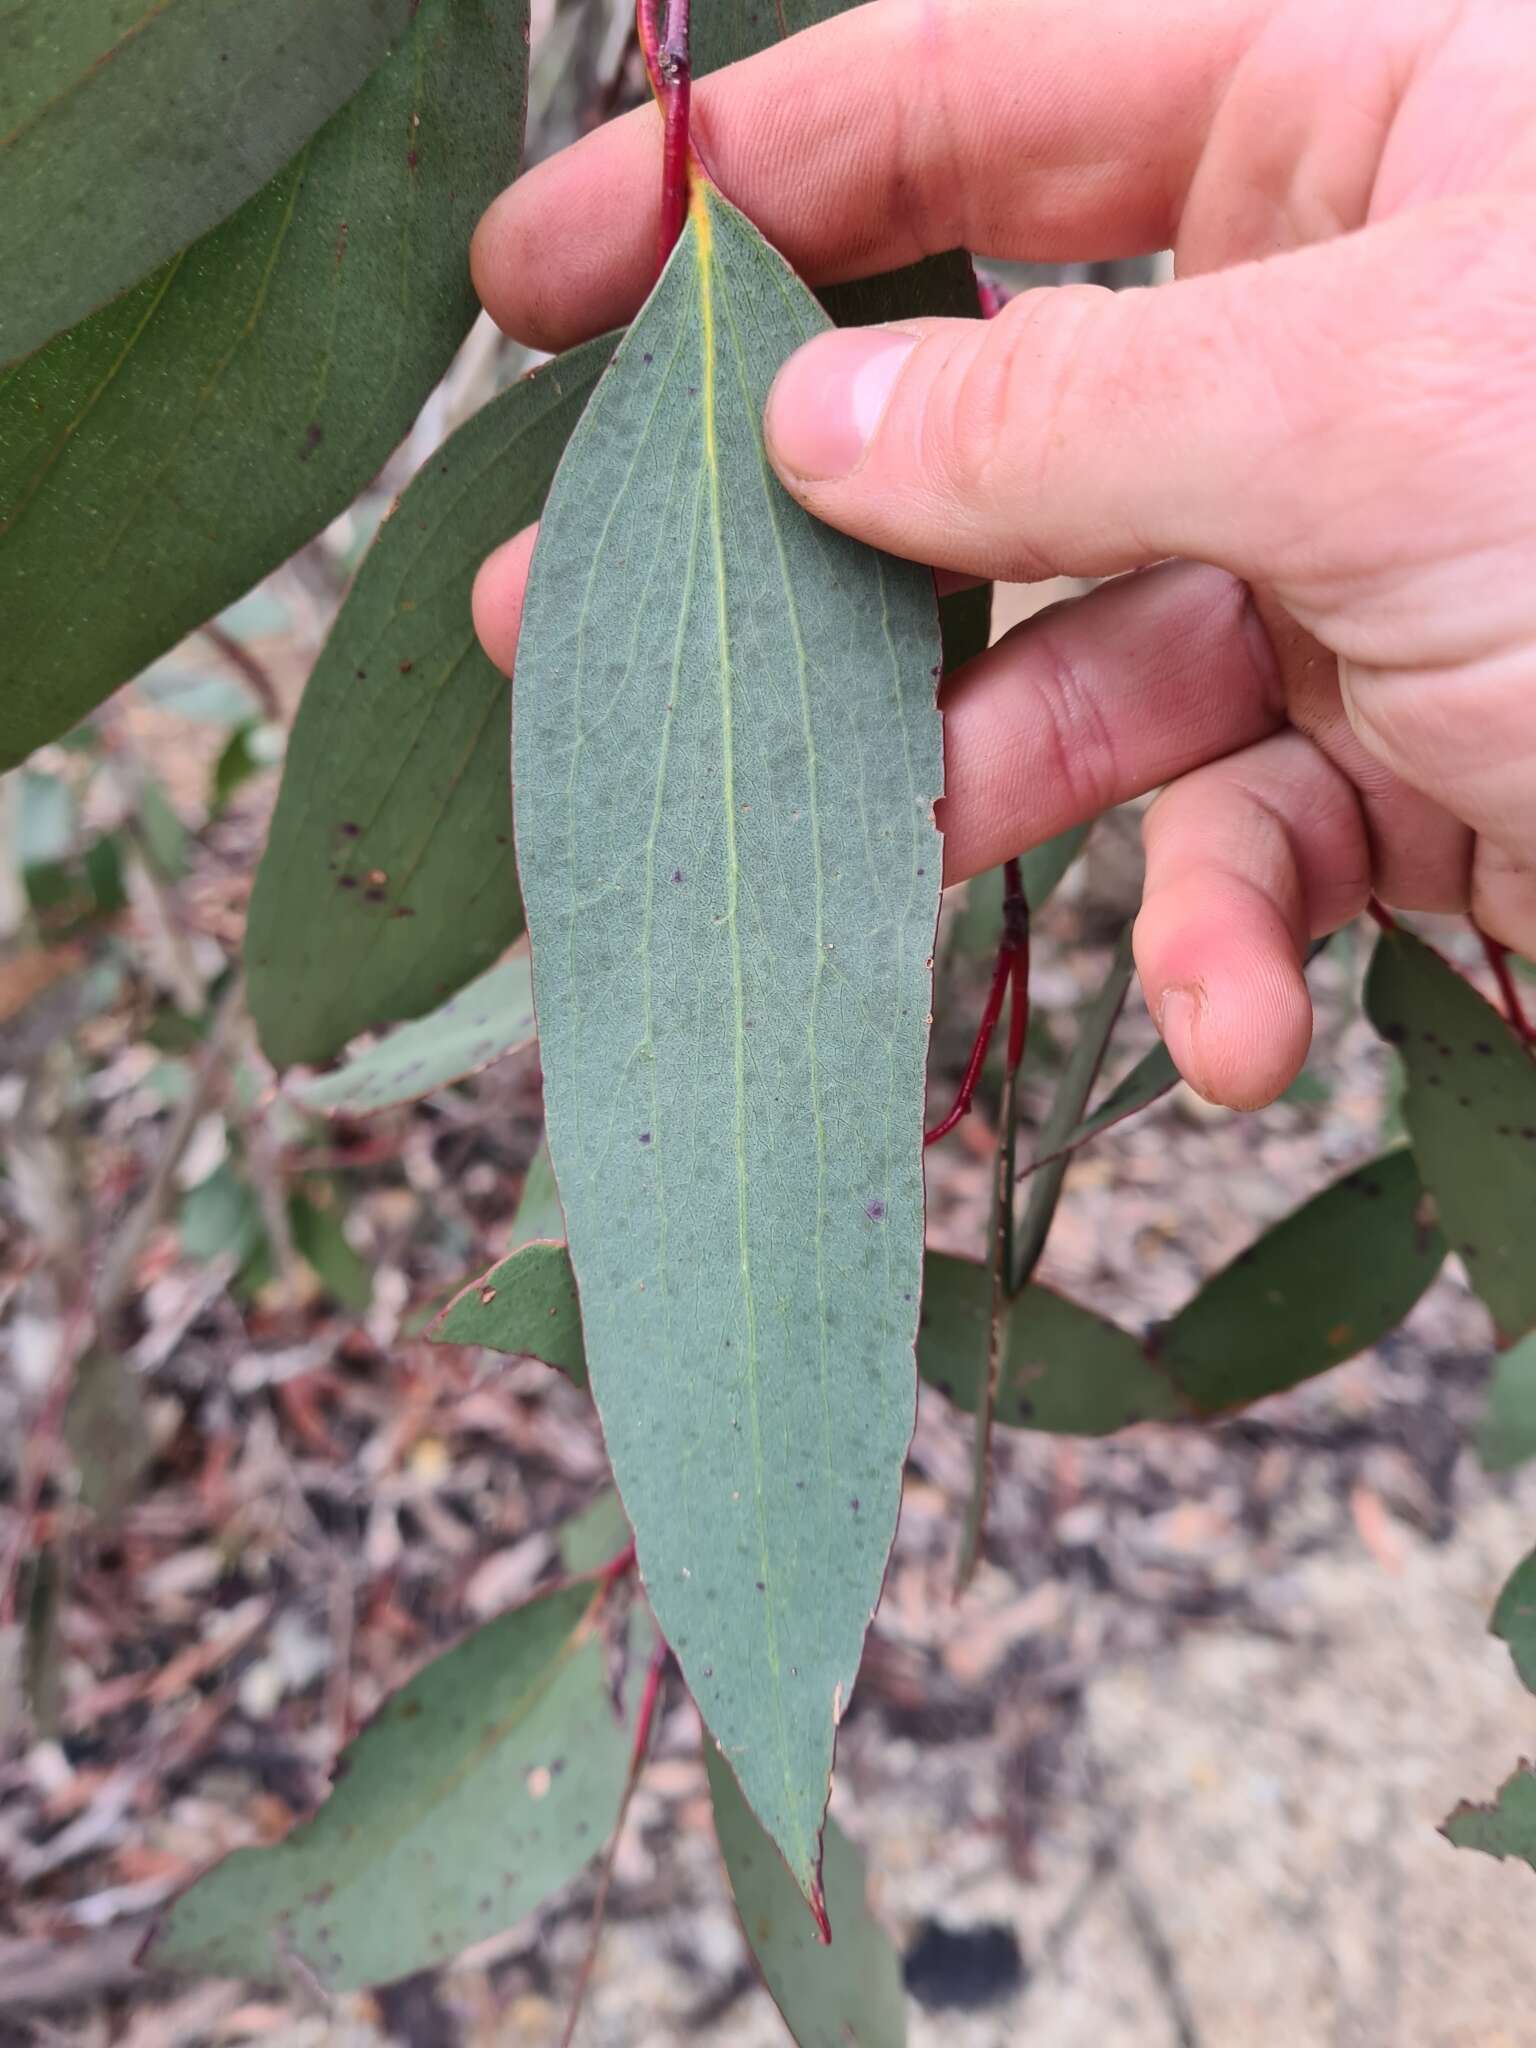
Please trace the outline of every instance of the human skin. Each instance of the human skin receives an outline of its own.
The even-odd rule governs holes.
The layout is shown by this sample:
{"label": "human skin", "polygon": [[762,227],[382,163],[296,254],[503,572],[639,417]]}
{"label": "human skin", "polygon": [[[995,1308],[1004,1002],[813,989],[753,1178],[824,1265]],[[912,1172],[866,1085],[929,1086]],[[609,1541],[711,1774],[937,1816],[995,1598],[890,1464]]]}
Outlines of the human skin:
{"label": "human skin", "polygon": [[[1147,880],[1134,943],[1143,992],[1181,1072],[1207,1098],[1243,1108],[1273,1099],[1301,1068],[1312,1025],[1302,965],[1308,941],[1359,914],[1371,892],[1401,910],[1471,911],[1488,935],[1536,955],[1536,3],[1523,0],[876,0],[697,85],[693,126],[720,185],[813,284],[864,276],[956,245],[1034,261],[1105,260],[1173,246],[1176,282],[1122,295],[1076,286],[1027,293],[990,322],[919,320],[819,337],[788,361],[766,408],[767,448],[782,482],[809,511],[864,540],[966,577],[1112,579],[1026,622],[945,682],[945,878],[956,883],[1111,805],[1160,789],[1144,820]],[[660,122],[644,108],[535,168],[491,206],[473,244],[475,283],[498,324],[528,344],[555,351],[631,316],[652,282],[659,184]],[[510,672],[533,538],[522,534],[486,562],[475,588],[475,621],[490,656]]]}

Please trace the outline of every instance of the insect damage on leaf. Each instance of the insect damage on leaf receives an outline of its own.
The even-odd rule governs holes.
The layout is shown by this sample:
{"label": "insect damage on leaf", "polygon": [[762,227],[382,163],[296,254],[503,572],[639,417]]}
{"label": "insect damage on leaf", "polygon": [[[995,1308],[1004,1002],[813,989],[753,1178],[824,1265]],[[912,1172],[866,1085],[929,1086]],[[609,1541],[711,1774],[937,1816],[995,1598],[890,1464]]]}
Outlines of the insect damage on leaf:
{"label": "insect damage on leaf", "polygon": [[933,680],[940,654],[930,578],[820,527],[774,480],[761,443],[762,404],[782,360],[827,323],[811,297],[738,212],[703,187],[682,240],[575,432],[547,504],[526,601],[514,688],[515,827],[533,954],[549,1135],[581,1300],[588,1370],[650,1595],[706,1719],[807,1898],[814,1897],[837,1705],[849,1696],[891,1540],[915,1402],[914,1338],[922,1248],[921,1114],[940,850],[932,813],[942,774]]}

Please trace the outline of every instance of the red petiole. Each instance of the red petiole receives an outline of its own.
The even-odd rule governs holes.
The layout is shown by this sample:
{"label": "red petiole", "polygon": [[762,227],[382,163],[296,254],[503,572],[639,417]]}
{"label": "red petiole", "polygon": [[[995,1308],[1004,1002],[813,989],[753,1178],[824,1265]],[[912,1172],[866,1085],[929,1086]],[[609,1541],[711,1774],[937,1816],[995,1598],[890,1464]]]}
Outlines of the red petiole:
{"label": "red petiole", "polygon": [[661,207],[658,246],[658,271],[664,267],[686,224],[689,200],[690,165],[693,160],[690,138],[691,73],[690,54],[690,0],[667,0],[664,25],[659,18],[659,0],[637,0],[637,26],[647,71],[664,123]]}
{"label": "red petiole", "polygon": [[979,1027],[953,1107],[941,1121],[924,1135],[924,1146],[936,1143],[954,1129],[970,1109],[1002,1011],[1005,997],[1012,991],[1006,1058],[1007,1071],[1012,1074],[1022,1059],[1028,1021],[1029,917],[1017,859],[1005,863],[1003,926],[995,965]]}

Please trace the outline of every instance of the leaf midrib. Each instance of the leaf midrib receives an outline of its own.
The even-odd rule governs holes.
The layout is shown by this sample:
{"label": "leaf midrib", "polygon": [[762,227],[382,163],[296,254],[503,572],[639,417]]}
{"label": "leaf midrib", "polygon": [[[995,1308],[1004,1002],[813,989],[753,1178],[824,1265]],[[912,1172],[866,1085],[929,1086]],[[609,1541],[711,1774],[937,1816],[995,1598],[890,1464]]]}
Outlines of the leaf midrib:
{"label": "leaf midrib", "polygon": [[714,296],[713,227],[706,188],[696,179],[691,201],[692,243],[698,265],[701,357],[701,411],[715,577],[719,662],[726,871],[726,914],[733,1003],[734,1146],[737,1181],[737,1223],[745,1328],[745,1361],[765,1631],[788,1819],[795,1835],[798,1858],[808,1869],[817,1861],[806,1841],[795,1791],[783,1697],[782,1667],[775,1616],[776,1578],[768,1541],[757,1319],[749,1240],[744,977],[739,923],[740,869],[736,817],[732,663],[718,439],[718,356]]}

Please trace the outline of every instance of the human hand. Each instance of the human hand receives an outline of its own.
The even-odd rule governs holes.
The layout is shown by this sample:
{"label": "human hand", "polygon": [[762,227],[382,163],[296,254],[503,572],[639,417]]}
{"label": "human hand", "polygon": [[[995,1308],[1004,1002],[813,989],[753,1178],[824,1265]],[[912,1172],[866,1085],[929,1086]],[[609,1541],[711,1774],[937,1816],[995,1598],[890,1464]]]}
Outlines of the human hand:
{"label": "human hand", "polygon": [[[1470,910],[1495,939],[1536,954],[1536,7],[1514,0],[1169,0],[877,0],[695,87],[694,127],[721,187],[813,283],[866,275],[955,245],[1040,261],[1109,259],[1173,245],[1179,282],[1119,296],[1079,286],[1027,293],[991,322],[917,321],[820,337],[790,359],[768,403],[768,449],[784,485],[815,515],[888,550],[971,576],[1114,578],[1019,627],[944,684],[946,881],[958,881],[1112,805],[1163,785],[1144,822],[1148,875],[1134,942],[1144,992],[1179,1068],[1203,1095],[1239,1107],[1271,1100],[1300,1070],[1312,1027],[1302,963],[1307,941],[1358,914],[1371,891],[1404,910]],[[649,108],[608,126],[521,179],[485,216],[473,250],[479,293],[501,326],[552,350],[630,317],[652,281],[660,126]],[[523,534],[489,560],[476,587],[476,624],[491,656],[510,670],[532,538]]]}

